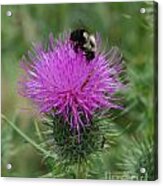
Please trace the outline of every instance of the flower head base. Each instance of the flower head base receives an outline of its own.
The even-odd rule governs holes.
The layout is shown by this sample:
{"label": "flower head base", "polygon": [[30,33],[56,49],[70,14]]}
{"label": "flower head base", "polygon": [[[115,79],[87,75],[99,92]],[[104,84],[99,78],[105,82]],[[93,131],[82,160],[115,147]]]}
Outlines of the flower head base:
{"label": "flower head base", "polygon": [[123,88],[123,84],[119,78],[122,71],[122,67],[121,63],[122,57],[116,48],[112,49],[108,54],[104,54],[99,51],[95,52],[95,58],[89,62],[82,51],[76,53],[72,47],[72,43],[69,38],[70,34],[69,33],[55,43],[52,34],[50,34],[49,41],[49,45],[47,51],[41,44],[34,46],[34,53],[29,53],[28,57],[23,59],[21,64],[23,69],[25,70],[25,75],[20,82],[20,93],[34,102],[42,113],[49,113],[62,116],[72,128],[80,132],[80,128],[90,124],[94,113],[100,110],[107,110],[113,108],[122,108],[113,102],[112,98],[116,92]]}

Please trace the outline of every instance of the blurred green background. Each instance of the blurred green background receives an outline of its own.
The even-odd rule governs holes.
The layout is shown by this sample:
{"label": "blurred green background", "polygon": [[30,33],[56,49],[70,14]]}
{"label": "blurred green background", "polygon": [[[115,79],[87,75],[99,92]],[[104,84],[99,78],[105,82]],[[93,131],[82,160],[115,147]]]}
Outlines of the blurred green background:
{"label": "blurred green background", "polygon": [[[125,58],[129,80],[129,87],[125,94],[124,98],[126,107],[125,113],[116,119],[116,126],[122,130],[129,122],[131,125],[124,135],[119,138],[117,143],[112,150],[101,155],[101,159],[94,159],[96,173],[92,178],[110,179],[105,176],[111,169],[115,169],[114,163],[116,162],[116,158],[122,151],[121,147],[125,144],[126,147],[132,136],[136,136],[142,141],[146,138],[154,138],[155,125],[154,120],[154,107],[153,103],[154,89],[154,61],[154,53],[153,2],[127,2],[125,3],[110,3],[70,4],[26,5],[3,5],[1,10],[2,26],[1,36],[2,42],[1,78],[2,84],[2,114],[17,125],[22,131],[36,141],[38,141],[38,137],[36,134],[36,125],[34,121],[37,116],[33,111],[31,104],[25,99],[18,95],[17,90],[17,83],[21,73],[19,62],[21,58],[31,47],[31,42],[47,42],[49,33],[52,32],[55,38],[62,32],[82,26],[86,26],[93,32],[99,32],[102,37],[103,45],[106,50],[113,46],[118,46],[122,52]],[[26,143],[6,122],[2,120],[2,176],[35,177],[43,175],[49,172],[49,168],[44,162],[41,156],[30,144]],[[6,170],[6,163],[12,163],[12,170]],[[8,9],[13,13],[11,17],[5,16]],[[142,7],[146,8],[146,14],[139,13]]]}

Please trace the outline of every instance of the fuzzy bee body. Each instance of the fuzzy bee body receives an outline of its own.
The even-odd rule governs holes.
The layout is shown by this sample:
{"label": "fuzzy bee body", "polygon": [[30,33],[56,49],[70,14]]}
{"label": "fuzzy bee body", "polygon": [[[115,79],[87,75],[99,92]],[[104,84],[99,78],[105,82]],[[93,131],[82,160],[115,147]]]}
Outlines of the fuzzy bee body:
{"label": "fuzzy bee body", "polygon": [[90,34],[89,32],[84,29],[78,29],[73,31],[72,30],[70,37],[70,39],[73,43],[74,50],[77,54],[78,53],[80,49],[81,50],[83,51],[85,55],[87,60],[89,61],[93,59],[94,59],[96,50],[96,41],[94,35]]}

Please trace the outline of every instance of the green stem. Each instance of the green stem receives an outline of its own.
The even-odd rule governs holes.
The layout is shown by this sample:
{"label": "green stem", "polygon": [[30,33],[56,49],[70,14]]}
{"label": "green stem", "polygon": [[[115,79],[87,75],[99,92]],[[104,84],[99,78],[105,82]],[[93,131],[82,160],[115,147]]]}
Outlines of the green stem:
{"label": "green stem", "polygon": [[86,174],[85,163],[80,160],[80,158],[78,158],[78,160],[76,170],[77,170],[76,173],[76,178],[79,179],[86,179]]}
{"label": "green stem", "polygon": [[43,138],[41,134],[40,129],[36,120],[34,120],[34,124],[35,126],[36,132],[40,141],[43,141]]}
{"label": "green stem", "polygon": [[51,157],[56,159],[56,156],[55,156],[51,154],[46,150],[42,148],[36,143],[25,134],[12,122],[6,118],[7,117],[1,114],[1,118],[7,122],[19,135],[34,147],[42,153],[46,155],[47,157]]}

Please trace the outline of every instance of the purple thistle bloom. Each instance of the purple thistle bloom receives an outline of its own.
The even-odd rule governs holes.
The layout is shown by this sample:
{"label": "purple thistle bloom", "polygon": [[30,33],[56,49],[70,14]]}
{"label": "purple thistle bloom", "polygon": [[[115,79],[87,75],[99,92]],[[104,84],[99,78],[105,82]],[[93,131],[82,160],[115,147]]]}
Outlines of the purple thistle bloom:
{"label": "purple thistle bloom", "polygon": [[[21,67],[24,69],[25,73],[21,81],[19,82],[21,95],[30,99],[37,105],[41,113],[50,113],[54,115],[61,115],[70,124],[71,128],[76,129],[80,133],[80,128],[90,124],[91,123],[91,119],[96,112],[103,110],[108,110],[112,108],[118,109],[122,108],[120,106],[115,104],[112,97],[124,86],[119,77],[122,71],[122,65],[121,63],[122,57],[118,52],[116,48],[112,49],[108,54],[104,54],[98,50],[96,51],[94,60],[88,61],[82,51],[75,53],[69,38],[70,32],[61,39],[59,39],[56,43],[51,33],[49,39],[48,49],[45,49],[41,44],[34,46],[34,52],[29,52],[28,56],[21,61]],[[98,49],[100,47],[99,40],[96,35]]]}

